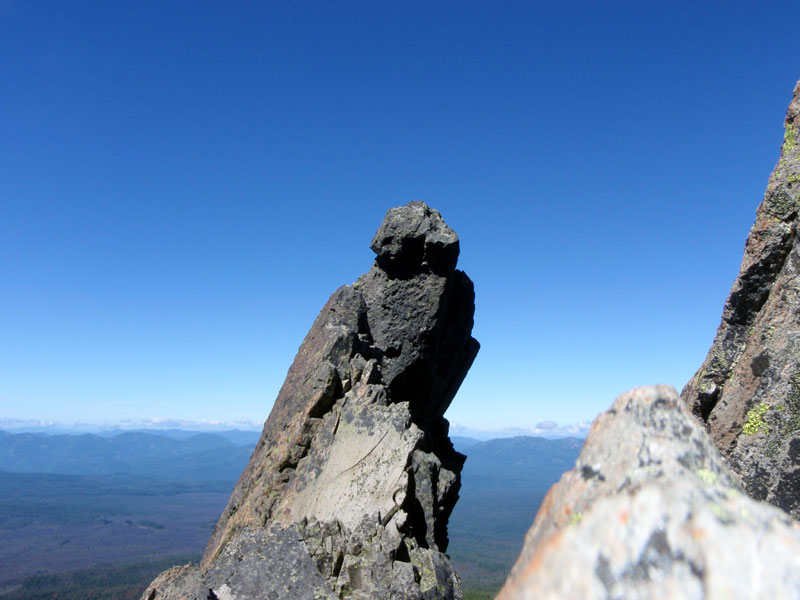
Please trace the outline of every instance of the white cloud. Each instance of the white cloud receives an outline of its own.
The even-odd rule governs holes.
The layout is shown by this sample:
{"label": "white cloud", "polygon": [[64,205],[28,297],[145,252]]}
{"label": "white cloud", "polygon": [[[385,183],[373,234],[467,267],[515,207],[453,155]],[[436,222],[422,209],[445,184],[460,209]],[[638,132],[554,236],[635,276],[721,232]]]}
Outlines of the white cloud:
{"label": "white cloud", "polygon": [[551,438],[574,437],[583,438],[587,435],[592,421],[585,421],[563,425],[551,420],[544,420],[531,427],[522,427],[491,429],[479,429],[461,425],[457,423],[451,423],[450,430],[450,435],[469,437],[484,440],[520,436],[529,436]]}
{"label": "white cloud", "polygon": [[54,433],[73,433],[96,432],[105,430],[116,429],[130,430],[135,429],[150,429],[157,430],[174,429],[212,431],[229,430],[234,429],[259,431],[264,424],[247,419],[221,420],[191,420],[160,417],[150,417],[142,419],[126,419],[113,421],[61,423],[53,421],[34,419],[22,419],[0,418],[0,430],[15,431],[40,431]]}

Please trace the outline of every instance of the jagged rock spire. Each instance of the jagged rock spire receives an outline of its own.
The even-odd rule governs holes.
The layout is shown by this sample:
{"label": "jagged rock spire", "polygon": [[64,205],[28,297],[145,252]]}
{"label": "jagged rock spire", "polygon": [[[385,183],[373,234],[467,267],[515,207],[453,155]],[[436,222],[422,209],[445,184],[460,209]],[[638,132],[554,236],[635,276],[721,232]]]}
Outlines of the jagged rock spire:
{"label": "jagged rock spire", "polygon": [[214,531],[199,567],[187,566],[165,572],[145,591],[145,600],[218,598],[228,600],[279,598],[444,599],[462,597],[458,578],[446,555],[448,518],[457,498],[464,457],[455,451],[447,435],[448,424],[443,416],[479,349],[471,335],[475,298],[470,278],[455,268],[459,250],[458,237],[437,212],[420,201],[389,210],[371,245],[377,256],[374,266],[351,286],[343,286],[331,295],[301,346],[265,424],[262,436]]}

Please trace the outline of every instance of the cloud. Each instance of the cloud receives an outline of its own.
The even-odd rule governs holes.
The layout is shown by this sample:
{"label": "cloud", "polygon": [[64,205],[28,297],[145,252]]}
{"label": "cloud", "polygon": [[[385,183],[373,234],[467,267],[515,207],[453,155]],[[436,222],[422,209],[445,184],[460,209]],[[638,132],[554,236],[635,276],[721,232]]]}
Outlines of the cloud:
{"label": "cloud", "polygon": [[5,418],[0,418],[0,429],[10,429],[26,427],[44,427],[55,426],[56,422],[39,419],[27,419]]}
{"label": "cloud", "polygon": [[25,431],[38,431],[52,433],[92,433],[114,429],[130,430],[135,429],[147,429],[158,430],[175,429],[209,431],[216,431],[236,429],[257,431],[261,429],[263,423],[247,419],[221,420],[211,420],[207,419],[193,420],[158,417],[150,417],[141,419],[108,420],[100,422],[86,422],[64,423],[35,419],[20,419],[0,418],[0,430],[20,432]]}
{"label": "cloud", "polygon": [[138,420],[129,419],[121,422],[121,426],[125,428],[164,429],[217,430],[240,429],[249,430],[259,430],[263,424],[249,419],[219,420],[207,419],[193,420],[158,417],[150,417]]}
{"label": "cloud", "polygon": [[521,436],[545,437],[550,439],[568,437],[586,438],[592,421],[585,421],[562,425],[552,420],[539,421],[534,427],[522,427],[491,429],[480,429],[453,423],[450,428],[450,434],[483,440]]}

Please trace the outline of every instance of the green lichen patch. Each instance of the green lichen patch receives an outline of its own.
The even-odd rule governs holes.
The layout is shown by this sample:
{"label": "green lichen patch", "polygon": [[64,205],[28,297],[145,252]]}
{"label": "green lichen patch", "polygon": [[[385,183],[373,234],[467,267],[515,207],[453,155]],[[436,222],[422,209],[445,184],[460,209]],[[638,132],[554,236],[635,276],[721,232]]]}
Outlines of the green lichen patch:
{"label": "green lichen patch", "polygon": [[708,485],[712,485],[716,483],[718,478],[716,474],[710,470],[705,468],[701,468],[695,471],[695,473],[704,483]]}
{"label": "green lichen patch", "polygon": [[731,363],[722,348],[716,347],[707,361],[707,367],[701,371],[700,376],[703,377],[709,376],[713,377],[719,375],[726,377],[731,366]]}
{"label": "green lichen patch", "polygon": [[789,389],[784,401],[775,405],[774,410],[770,415],[772,423],[776,425],[773,429],[773,433],[765,446],[765,455],[771,459],[775,460],[784,452],[787,445],[800,429],[800,371],[793,373],[789,381]]}
{"label": "green lichen patch", "polygon": [[732,518],[728,511],[722,506],[719,504],[711,502],[709,507],[716,517],[723,525],[727,525],[733,522]]}
{"label": "green lichen patch", "polygon": [[766,434],[768,433],[768,429],[763,419],[769,407],[766,403],[762,402],[749,410],[746,416],[746,421],[742,429],[742,433],[749,436],[753,435],[763,428]]}
{"label": "green lichen patch", "polygon": [[796,372],[792,377],[790,381],[790,390],[785,403],[788,409],[787,419],[782,429],[782,434],[786,436],[796,431],[800,430],[800,372]]}
{"label": "green lichen patch", "polygon": [[794,129],[788,122],[785,126],[785,133],[783,147],[783,153],[785,154],[790,152],[794,150],[797,146],[797,138],[796,133]]}
{"label": "green lichen patch", "polygon": [[796,205],[794,200],[788,192],[784,189],[777,189],[767,193],[765,200],[766,208],[774,215],[779,217],[784,216],[794,211]]}
{"label": "green lichen patch", "polygon": [[774,436],[766,443],[764,452],[766,456],[772,460],[776,460],[779,454],[783,449],[784,445],[780,436]]}

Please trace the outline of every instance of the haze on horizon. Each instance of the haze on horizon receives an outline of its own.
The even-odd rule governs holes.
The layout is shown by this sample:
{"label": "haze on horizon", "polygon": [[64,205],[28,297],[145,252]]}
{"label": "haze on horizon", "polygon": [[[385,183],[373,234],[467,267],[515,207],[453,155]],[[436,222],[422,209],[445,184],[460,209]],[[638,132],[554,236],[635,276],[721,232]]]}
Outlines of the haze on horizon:
{"label": "haze on horizon", "polygon": [[531,429],[544,420],[565,424],[588,422],[628,388],[659,382],[681,388],[700,365],[712,341],[727,292],[737,273],[745,239],[782,141],[784,112],[799,73],[793,24],[800,16],[798,3],[657,4],[564,2],[552,7],[520,2],[449,4],[369,2],[219,6],[1,1],[0,5],[0,92],[2,96],[0,162],[0,282],[0,418],[94,423],[152,418],[263,423],[299,345],[329,294],[370,268],[369,242],[388,208],[419,198],[438,210],[461,238],[460,266],[476,284],[475,336],[483,348],[447,415],[452,422],[476,430]]}

